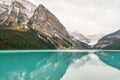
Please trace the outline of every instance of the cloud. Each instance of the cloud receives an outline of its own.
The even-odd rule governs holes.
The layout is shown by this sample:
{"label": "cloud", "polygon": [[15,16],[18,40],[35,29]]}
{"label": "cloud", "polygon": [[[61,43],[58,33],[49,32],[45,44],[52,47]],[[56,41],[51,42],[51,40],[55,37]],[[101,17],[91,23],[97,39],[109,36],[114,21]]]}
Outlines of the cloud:
{"label": "cloud", "polygon": [[41,3],[42,4],[43,4],[54,14],[58,17],[60,21],[64,24],[67,29],[67,30],[72,31],[76,31],[76,30],[86,35],[89,34],[106,33],[114,32],[116,30],[120,29],[120,0],[35,0],[30,0],[33,2],[37,4],[37,5]]}

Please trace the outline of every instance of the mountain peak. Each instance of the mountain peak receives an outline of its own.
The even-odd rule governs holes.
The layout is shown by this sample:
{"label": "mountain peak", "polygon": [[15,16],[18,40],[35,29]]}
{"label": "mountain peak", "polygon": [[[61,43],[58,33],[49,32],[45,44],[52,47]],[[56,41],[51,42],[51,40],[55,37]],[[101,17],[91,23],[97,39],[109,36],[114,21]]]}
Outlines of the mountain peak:
{"label": "mountain peak", "polygon": [[61,36],[65,38],[65,39],[69,38],[68,39],[70,38],[65,28],[60,22],[55,15],[54,15],[46,8],[41,4],[36,8],[36,9],[34,13],[34,14],[29,21],[30,24],[32,28],[38,30],[42,32],[46,32],[45,33],[50,35],[53,36],[57,35],[57,36],[61,37]]}
{"label": "mountain peak", "polygon": [[44,10],[45,6],[42,4],[41,4],[37,7],[39,8],[43,8]]}

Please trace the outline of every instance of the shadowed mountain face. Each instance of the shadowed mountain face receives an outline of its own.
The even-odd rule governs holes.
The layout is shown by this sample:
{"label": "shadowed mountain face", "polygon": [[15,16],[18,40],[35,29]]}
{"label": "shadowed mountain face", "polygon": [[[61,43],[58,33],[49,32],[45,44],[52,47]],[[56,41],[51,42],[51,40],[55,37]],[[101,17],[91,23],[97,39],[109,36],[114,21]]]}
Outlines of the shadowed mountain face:
{"label": "shadowed mountain face", "polygon": [[119,30],[115,32],[107,35],[103,37],[103,38],[99,40],[97,44],[96,43],[95,48],[102,49],[120,49],[120,30]]}

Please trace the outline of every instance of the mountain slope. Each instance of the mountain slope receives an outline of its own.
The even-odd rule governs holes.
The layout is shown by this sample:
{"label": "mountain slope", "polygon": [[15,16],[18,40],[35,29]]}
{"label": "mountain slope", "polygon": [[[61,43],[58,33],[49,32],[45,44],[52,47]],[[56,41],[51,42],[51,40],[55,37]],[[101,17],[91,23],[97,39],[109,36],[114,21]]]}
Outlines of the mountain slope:
{"label": "mountain slope", "polygon": [[70,39],[70,38],[65,28],[55,16],[46,8],[41,4],[36,8],[38,9],[35,9],[34,15],[30,18],[29,22],[30,26],[31,27],[36,30],[43,32],[50,35],[51,36],[55,36],[62,37],[66,39]]}
{"label": "mountain slope", "polygon": [[32,17],[29,19],[28,26],[33,29],[37,31],[38,32],[38,36],[42,33],[43,33],[47,36],[49,37],[49,38],[53,43],[54,44],[59,48],[62,49],[60,48],[64,49],[66,46],[66,48],[70,48],[71,47],[72,49],[72,45],[70,37],[65,28],[55,16],[46,8],[41,4],[35,9],[35,11]]}
{"label": "mountain slope", "polygon": [[[0,28],[0,49],[7,49],[5,50],[14,49],[56,49],[56,48],[52,42],[46,38],[46,41],[42,39],[41,39],[37,36],[35,31],[27,29],[10,28]],[[47,36],[41,35],[45,37]]]}
{"label": "mountain slope", "polygon": [[[27,8],[21,2],[17,1],[13,1],[9,7],[10,8],[8,8],[0,14],[0,29],[1,31],[0,35],[1,41],[0,45],[1,49],[66,49],[73,48],[73,43],[72,43],[70,38],[65,28],[55,16],[42,5],[38,6],[34,11],[35,11],[33,15],[29,18],[27,13],[26,12]],[[26,32],[20,32],[22,29],[22,31],[26,30]],[[19,40],[16,39],[20,39],[21,40]],[[10,34],[7,33],[9,32]],[[6,41],[5,43],[3,42]],[[27,36],[27,40],[26,38]],[[33,38],[33,42],[32,41]],[[9,38],[6,38],[7,37]],[[32,45],[33,44],[33,47]]]}
{"label": "mountain slope", "polygon": [[77,38],[75,37],[77,36],[70,35],[71,39],[72,39],[72,43],[74,43],[73,47],[74,45],[74,49],[90,49],[92,47],[90,46],[86,43],[82,42],[81,39]]}
{"label": "mountain slope", "polygon": [[97,44],[96,43],[95,48],[96,48],[100,49],[98,48],[103,49],[120,49],[120,30],[119,30],[115,32],[107,35],[103,37],[103,38],[99,40]]}

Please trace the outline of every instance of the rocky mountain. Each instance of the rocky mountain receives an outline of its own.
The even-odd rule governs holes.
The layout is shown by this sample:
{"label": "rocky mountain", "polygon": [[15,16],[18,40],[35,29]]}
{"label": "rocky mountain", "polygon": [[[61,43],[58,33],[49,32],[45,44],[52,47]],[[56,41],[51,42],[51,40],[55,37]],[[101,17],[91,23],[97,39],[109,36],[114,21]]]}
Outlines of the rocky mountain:
{"label": "rocky mountain", "polygon": [[69,32],[69,34],[75,38],[75,39],[80,40],[80,41],[88,44],[89,42],[90,44],[90,39],[89,39],[82,34],[76,31],[72,32]]}
{"label": "rocky mountain", "polygon": [[69,36],[70,34],[73,38],[74,36],[74,39],[76,39],[91,46],[93,46],[105,35],[103,34],[87,35],[85,37],[84,35],[76,31],[73,32],[69,32]]}
{"label": "rocky mountain", "polygon": [[25,6],[26,9],[25,12],[30,18],[32,16],[34,11],[36,7],[36,5],[35,5],[30,2],[26,0],[0,0],[0,13],[2,13],[4,11],[10,9],[8,8],[12,8],[10,7],[13,2],[18,2]]}
{"label": "rocky mountain", "polygon": [[94,45],[105,35],[103,34],[89,35],[84,36],[84,35],[76,31],[72,32],[69,32],[69,36],[70,35],[72,40],[78,45],[79,44],[83,46],[85,46],[83,47],[89,49],[94,47]]}
{"label": "rocky mountain", "polygon": [[[74,43],[74,48],[77,49],[82,49],[80,48],[86,49],[90,49],[92,47],[87,44],[88,43],[82,42],[82,40],[78,38],[76,38],[75,34],[73,37],[73,35],[69,33],[72,40],[72,43]],[[79,36],[78,35],[78,37],[79,37]]]}
{"label": "rocky mountain", "polygon": [[[0,43],[1,49],[7,48],[8,49],[54,49],[58,48],[56,49],[76,48],[76,44],[72,41],[68,33],[65,28],[55,16],[46,8],[41,4],[35,9],[30,9],[29,6],[33,6],[31,7],[34,8],[36,7],[30,3],[27,1],[22,0],[18,1],[16,1],[10,2],[13,0],[11,0],[7,2],[3,0],[0,2],[3,6],[3,4],[7,5],[6,10],[5,7],[3,11],[1,8],[0,21],[0,29],[1,27],[0,40],[1,40]],[[32,11],[31,10],[35,12],[33,13],[29,13],[33,15],[30,17],[28,13],[28,11]],[[25,4],[28,2],[28,3],[27,7]],[[19,41],[20,37],[22,40]],[[29,41],[32,40],[33,38],[33,41]],[[10,5],[8,4],[11,3]],[[33,47],[32,45],[33,42]]]}
{"label": "rocky mountain", "polygon": [[65,39],[69,40],[70,38],[65,28],[55,16],[46,8],[42,5],[42,4],[38,6],[37,9],[35,9],[34,15],[30,18],[29,22],[29,26],[36,30],[40,31],[50,36],[55,36],[61,38],[61,37]]}
{"label": "rocky mountain", "polygon": [[1,19],[0,17],[0,24],[7,27],[19,27],[24,28],[22,27],[27,27],[28,17],[26,13],[25,12],[26,9],[25,6],[24,6],[20,3],[17,1],[15,1],[11,3],[10,8],[2,12],[0,15]]}
{"label": "rocky mountain", "polygon": [[96,43],[95,48],[102,49],[120,49],[120,30],[119,30],[115,32],[107,35],[103,37],[103,38],[99,40],[97,44]]}
{"label": "rocky mountain", "polygon": [[27,27],[27,23],[29,19],[33,14],[34,10],[35,10],[36,6],[30,2],[26,0],[1,0],[0,3],[0,25],[4,26],[8,26],[11,27],[9,26],[16,27],[21,27],[24,28],[22,27]]}

